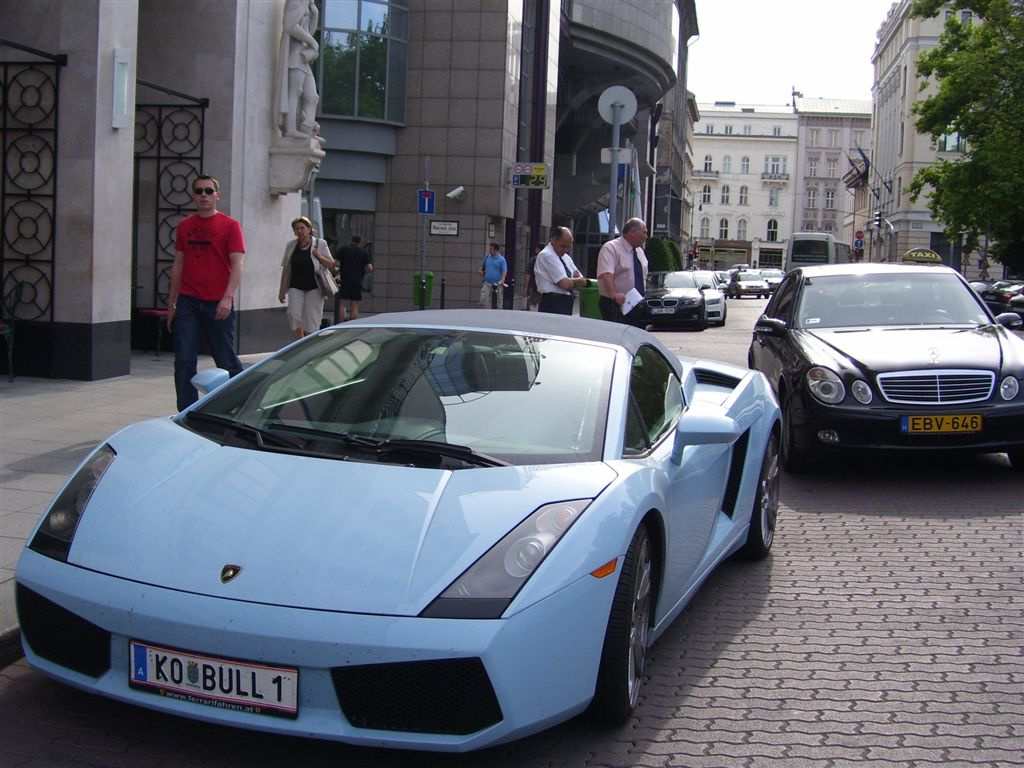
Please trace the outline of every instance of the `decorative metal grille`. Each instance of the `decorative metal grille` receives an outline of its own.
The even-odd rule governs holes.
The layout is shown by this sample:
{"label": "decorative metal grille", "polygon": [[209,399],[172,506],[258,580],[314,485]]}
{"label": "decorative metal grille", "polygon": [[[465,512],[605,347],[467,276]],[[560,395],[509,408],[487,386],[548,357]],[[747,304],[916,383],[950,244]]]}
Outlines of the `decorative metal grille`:
{"label": "decorative metal grille", "polygon": [[138,103],[136,107],[135,140],[135,205],[133,283],[136,289],[135,304],[137,309],[165,309],[174,254],[175,233],[178,223],[192,212],[191,180],[202,171],[204,123],[208,99],[189,96],[151,83],[138,81],[138,85],[176,98],[179,104]]}
{"label": "decorative metal grille", "polygon": [[35,50],[0,38],[1,45],[27,52],[46,61],[16,62],[0,62],[0,149],[0,217],[3,232],[0,242],[0,286],[5,297],[18,281],[23,283],[20,302],[14,310],[17,319],[52,322],[56,283],[55,276],[58,103],[60,66],[66,66],[66,57]]}

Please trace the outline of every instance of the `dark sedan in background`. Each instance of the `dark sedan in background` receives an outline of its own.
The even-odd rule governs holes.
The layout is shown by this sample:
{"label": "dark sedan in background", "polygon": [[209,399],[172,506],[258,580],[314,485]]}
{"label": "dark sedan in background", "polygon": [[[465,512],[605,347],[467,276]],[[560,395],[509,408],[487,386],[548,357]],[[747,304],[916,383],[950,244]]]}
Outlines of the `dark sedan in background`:
{"label": "dark sedan in background", "polygon": [[1007,312],[995,317],[960,275],[949,267],[884,264],[846,264],[798,268],[789,273],[757,322],[748,355],[749,366],[766,374],[783,410],[782,464],[793,473],[807,468],[810,463],[849,451],[949,451],[1008,454],[1012,467],[1024,471],[1024,340],[1010,330],[1022,328],[1021,317]]}
{"label": "dark sedan in background", "polygon": [[638,324],[653,327],[689,327],[701,331],[708,327],[708,313],[707,300],[693,273],[688,271],[658,272],[649,274],[644,313]]}
{"label": "dark sedan in background", "polygon": [[986,290],[982,291],[981,295],[986,304],[995,315],[1003,312],[1014,311],[1010,304],[1012,299],[1024,293],[1024,278],[1019,278],[999,281],[995,283]]}

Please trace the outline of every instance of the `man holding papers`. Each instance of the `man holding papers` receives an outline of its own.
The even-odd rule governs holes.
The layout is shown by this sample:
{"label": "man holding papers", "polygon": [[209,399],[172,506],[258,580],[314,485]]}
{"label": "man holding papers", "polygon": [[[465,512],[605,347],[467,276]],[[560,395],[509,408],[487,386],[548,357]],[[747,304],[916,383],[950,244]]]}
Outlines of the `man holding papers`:
{"label": "man holding papers", "polygon": [[605,243],[599,253],[597,265],[597,277],[600,296],[599,306],[603,320],[624,323],[630,323],[630,313],[643,301],[648,271],[648,263],[642,247],[648,236],[646,224],[641,218],[631,218],[624,224],[621,236]]}

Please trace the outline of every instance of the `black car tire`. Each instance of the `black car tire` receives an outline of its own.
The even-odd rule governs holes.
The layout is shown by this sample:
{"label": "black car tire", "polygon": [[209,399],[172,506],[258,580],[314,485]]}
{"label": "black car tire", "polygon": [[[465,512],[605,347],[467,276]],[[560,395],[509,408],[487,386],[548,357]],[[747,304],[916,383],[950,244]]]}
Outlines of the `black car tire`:
{"label": "black car tire", "polygon": [[706,330],[709,324],[707,318],[707,314],[705,313],[700,323],[698,323],[697,328],[698,331],[702,331]]}
{"label": "black car tire", "polygon": [[720,327],[724,327],[726,323],[727,314],[727,310],[723,305],[723,310],[721,319],[718,324]]}
{"label": "black car tire", "polygon": [[1024,471],[1024,451],[1012,451],[1007,453],[1008,458],[1012,468],[1019,471]]}
{"label": "black car tire", "polygon": [[780,453],[783,467],[791,474],[798,474],[808,471],[808,460],[798,449],[795,444],[794,428],[792,424],[791,406],[788,402],[783,405],[782,444]]}
{"label": "black car tire", "polygon": [[748,535],[741,552],[744,557],[754,560],[766,558],[772,546],[778,516],[780,479],[779,456],[777,444],[777,437],[774,432],[769,438],[764,454],[751,514],[751,520]]}
{"label": "black car tire", "polygon": [[653,561],[651,541],[645,524],[641,523],[634,534],[623,562],[610,613],[599,667],[595,693],[588,712],[593,720],[605,726],[621,726],[630,719],[637,705],[647,651],[647,642],[651,613]]}

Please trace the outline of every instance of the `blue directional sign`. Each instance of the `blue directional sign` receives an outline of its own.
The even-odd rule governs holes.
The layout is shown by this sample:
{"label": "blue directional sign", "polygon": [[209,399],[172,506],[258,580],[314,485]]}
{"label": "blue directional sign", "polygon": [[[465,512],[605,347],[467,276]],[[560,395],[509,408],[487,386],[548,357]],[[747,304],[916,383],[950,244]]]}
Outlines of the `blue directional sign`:
{"label": "blue directional sign", "polygon": [[864,244],[863,240],[861,239],[856,239],[854,242],[854,247],[857,248],[862,248]]}
{"label": "blue directional sign", "polygon": [[435,191],[427,189],[418,189],[418,214],[422,214],[431,215],[435,213]]}

